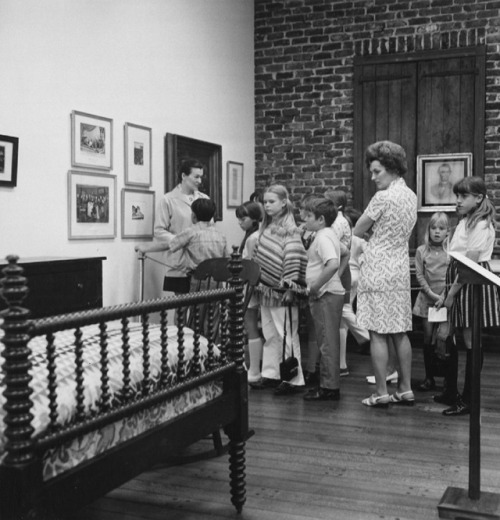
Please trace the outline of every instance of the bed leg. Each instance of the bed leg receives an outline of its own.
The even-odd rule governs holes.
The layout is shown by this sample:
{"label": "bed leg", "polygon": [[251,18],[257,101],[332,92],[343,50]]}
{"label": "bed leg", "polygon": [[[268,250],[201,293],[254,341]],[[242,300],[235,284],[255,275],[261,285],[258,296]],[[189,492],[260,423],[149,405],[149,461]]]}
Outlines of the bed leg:
{"label": "bed leg", "polygon": [[231,501],[240,514],[246,499],[245,466],[245,442],[248,436],[248,388],[247,375],[244,365],[244,359],[243,290],[243,283],[240,276],[242,268],[241,257],[236,246],[233,251],[229,265],[229,269],[232,275],[229,281],[231,287],[235,289],[236,295],[229,312],[229,329],[230,333],[229,352],[229,358],[236,363],[236,371],[231,375],[229,384],[237,393],[239,415],[226,431],[230,439],[229,447]]}
{"label": "bed leg", "polygon": [[246,501],[245,465],[245,441],[231,441],[229,448],[230,474],[231,501],[235,507],[238,513],[241,513],[243,506]]}

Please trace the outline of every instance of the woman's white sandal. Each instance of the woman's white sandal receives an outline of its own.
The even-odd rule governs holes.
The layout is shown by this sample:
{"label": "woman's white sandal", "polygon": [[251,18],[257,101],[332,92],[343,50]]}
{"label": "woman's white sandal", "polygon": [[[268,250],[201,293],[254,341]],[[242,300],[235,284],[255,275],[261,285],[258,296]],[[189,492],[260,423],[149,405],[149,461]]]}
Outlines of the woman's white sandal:
{"label": "woman's white sandal", "polygon": [[388,407],[390,399],[389,393],[381,396],[377,396],[376,394],[372,394],[371,396],[367,398],[362,400],[362,404],[363,404],[370,407],[375,407],[384,408]]}
{"label": "woman's white sandal", "polygon": [[395,393],[390,396],[390,403],[393,404],[399,404],[409,406],[413,406],[415,402],[415,399],[412,390],[400,393],[396,391]]}

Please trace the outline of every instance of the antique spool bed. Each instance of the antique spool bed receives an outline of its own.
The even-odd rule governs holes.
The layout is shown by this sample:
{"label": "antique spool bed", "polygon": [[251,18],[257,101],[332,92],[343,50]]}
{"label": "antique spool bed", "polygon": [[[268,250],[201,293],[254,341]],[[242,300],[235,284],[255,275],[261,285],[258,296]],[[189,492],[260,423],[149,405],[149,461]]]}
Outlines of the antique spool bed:
{"label": "antique spool bed", "polygon": [[[245,501],[245,444],[248,434],[248,392],[243,350],[243,316],[244,286],[241,278],[242,260],[236,249],[227,265],[232,275],[226,288],[31,320],[27,309],[22,307],[29,285],[15,256],[8,257],[0,288],[7,307],[1,314],[0,345],[2,369],[0,384],[0,519],[17,520],[27,518],[57,518],[92,501],[161,461],[177,455],[187,446],[221,429],[229,438],[229,468],[231,501],[240,513]],[[199,318],[199,308],[208,306],[208,320]],[[149,316],[159,312],[159,324],[153,324]],[[192,329],[185,326],[188,311],[191,315]],[[201,321],[208,323],[208,330],[202,330]],[[170,323],[173,313],[176,323]]]}

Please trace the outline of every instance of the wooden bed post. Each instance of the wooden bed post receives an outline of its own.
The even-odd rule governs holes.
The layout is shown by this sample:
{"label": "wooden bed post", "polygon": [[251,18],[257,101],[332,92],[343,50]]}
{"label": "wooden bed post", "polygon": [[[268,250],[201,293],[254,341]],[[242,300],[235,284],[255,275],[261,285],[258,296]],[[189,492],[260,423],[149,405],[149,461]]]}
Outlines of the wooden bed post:
{"label": "wooden bed post", "polygon": [[244,327],[243,304],[244,299],[243,288],[243,281],[240,275],[242,270],[241,255],[238,251],[238,247],[234,246],[229,265],[229,270],[232,276],[229,281],[230,287],[235,289],[236,293],[234,304],[230,306],[229,317],[229,345],[228,352],[230,360],[235,362],[237,367],[236,372],[230,375],[234,378],[234,384],[239,390],[240,397],[239,401],[240,405],[238,417],[233,423],[226,428],[226,432],[229,437],[230,474],[231,500],[239,514],[246,500],[245,479],[245,444],[248,434],[248,391],[247,374],[244,364]]}
{"label": "wooden bed post", "polygon": [[2,499],[0,503],[0,516],[3,520],[20,518],[22,509],[27,509],[40,483],[35,482],[37,473],[34,467],[38,464],[33,447],[32,436],[34,430],[31,424],[33,417],[30,411],[33,404],[30,398],[32,391],[29,385],[31,378],[29,371],[31,367],[28,344],[30,338],[29,331],[29,311],[21,306],[28,293],[28,289],[22,268],[17,265],[18,256],[7,256],[9,265],[2,270],[4,276],[0,283],[0,294],[7,303],[7,309],[2,312],[4,336],[2,340],[5,347],[3,351],[4,395],[6,400],[3,406],[6,413],[1,427],[7,440],[5,447],[6,455],[0,466],[0,487],[2,491]]}

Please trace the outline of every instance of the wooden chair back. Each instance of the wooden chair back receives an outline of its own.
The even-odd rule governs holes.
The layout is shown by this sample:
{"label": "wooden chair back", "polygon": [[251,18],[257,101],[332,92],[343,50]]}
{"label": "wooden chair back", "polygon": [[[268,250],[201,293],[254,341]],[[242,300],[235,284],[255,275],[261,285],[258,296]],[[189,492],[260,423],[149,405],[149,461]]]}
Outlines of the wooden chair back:
{"label": "wooden chair back", "polygon": [[[195,292],[225,288],[232,275],[229,269],[229,258],[213,258],[202,261],[191,275],[191,289]],[[240,275],[244,285],[244,297],[243,312],[245,313],[254,290],[260,278],[260,267],[255,261],[247,259],[242,259],[242,271]],[[214,337],[214,331],[218,330],[220,316],[219,312],[215,309],[211,320],[209,315],[210,311],[210,304],[202,304],[198,306],[199,318],[203,332],[206,337]],[[186,323],[188,327],[193,328],[195,316],[194,310],[190,309],[187,316]]]}

